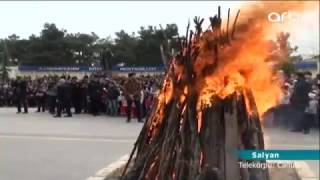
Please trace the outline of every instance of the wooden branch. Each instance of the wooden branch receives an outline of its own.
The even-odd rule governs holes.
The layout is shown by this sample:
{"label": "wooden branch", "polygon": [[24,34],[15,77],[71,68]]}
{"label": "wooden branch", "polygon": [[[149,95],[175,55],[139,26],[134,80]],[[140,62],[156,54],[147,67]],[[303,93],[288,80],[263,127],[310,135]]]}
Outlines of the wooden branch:
{"label": "wooden branch", "polygon": [[236,98],[235,94],[234,94],[224,100],[228,102],[226,104],[225,102],[224,112],[225,134],[225,144],[224,142],[225,150],[225,180],[234,180],[236,176],[237,177],[240,177],[240,171],[238,163],[238,158],[234,152],[238,146],[238,130],[239,132],[238,124],[238,120],[236,108]]}
{"label": "wooden branch", "polygon": [[229,43],[229,24],[230,12],[230,8],[228,8],[228,14],[227,23],[226,32],[227,40]]}
{"label": "wooden branch", "polygon": [[[263,135],[257,109],[252,92],[249,90],[245,90],[232,94],[225,98],[221,98],[217,95],[212,97],[212,106],[208,107],[198,102],[201,94],[198,84],[205,78],[213,75],[213,71],[218,68],[219,56],[219,50],[227,42],[228,44],[230,35],[229,28],[230,9],[228,9],[228,16],[226,34],[221,29],[221,10],[219,6],[217,15],[210,19],[212,32],[208,32],[202,33],[202,26],[203,19],[197,16],[194,20],[196,27],[195,35],[189,28],[190,22],[188,24],[185,41],[181,43],[181,52],[175,57],[176,61],[175,65],[171,65],[165,79],[173,83],[173,89],[167,89],[167,85],[159,92],[163,95],[168,90],[173,90],[173,96],[168,103],[161,100],[154,109],[153,113],[145,123],[130,155],[130,158],[123,173],[123,180],[206,180],[210,179],[223,180],[248,180],[252,179],[269,180],[268,171],[264,169],[243,169],[238,166],[239,161],[245,162],[246,161],[236,158],[233,151],[237,149],[264,149]],[[205,49],[214,61],[205,68],[203,68],[201,73],[194,73],[198,71],[195,61],[202,58],[197,58]],[[234,37],[234,33],[237,19],[240,11],[238,11],[231,33],[231,38]],[[200,48],[198,43],[202,40],[206,48]],[[177,70],[180,74],[174,72],[176,64],[178,66]],[[133,154],[136,154],[136,159],[132,161]],[[208,35],[213,37],[203,40]],[[249,110],[254,113],[249,114]],[[210,46],[206,45],[210,42]]]}
{"label": "wooden branch", "polygon": [[236,26],[236,24],[240,11],[239,9],[238,11],[234,21],[232,29],[231,38],[234,39],[234,35]]}

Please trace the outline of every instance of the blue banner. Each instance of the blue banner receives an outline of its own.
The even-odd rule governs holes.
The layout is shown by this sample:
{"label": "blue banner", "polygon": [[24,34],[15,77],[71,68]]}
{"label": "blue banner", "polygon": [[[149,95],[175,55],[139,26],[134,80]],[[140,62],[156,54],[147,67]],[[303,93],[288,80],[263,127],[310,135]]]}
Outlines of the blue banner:
{"label": "blue banner", "polygon": [[296,68],[300,70],[317,70],[318,66],[317,61],[300,61],[302,62],[298,62],[294,63],[295,68]]}
{"label": "blue banner", "polygon": [[153,67],[147,66],[140,66],[132,67],[126,66],[120,67],[116,66],[112,68],[112,71],[125,72],[165,72],[165,70],[164,66],[151,66]]}
{"label": "blue banner", "polygon": [[237,153],[239,158],[247,160],[319,160],[320,158],[320,150],[238,150]]}
{"label": "blue banner", "polygon": [[38,71],[43,72],[52,71],[63,72],[61,71],[76,72],[84,71],[87,72],[94,72],[103,70],[104,69],[100,66],[64,66],[41,66],[25,65],[21,65],[18,67],[19,71]]}
{"label": "blue banner", "polygon": [[[19,71],[36,71],[43,72],[54,71],[61,72],[65,71],[70,72],[82,72],[80,71],[89,72],[94,72],[103,70],[104,69],[100,66],[84,66],[86,65],[78,66],[44,66],[26,65],[21,65],[18,67]],[[112,68],[112,71],[123,72],[165,72],[165,70],[164,66],[151,66],[153,67],[147,66],[141,66],[131,67],[127,66],[121,67],[116,66]]]}

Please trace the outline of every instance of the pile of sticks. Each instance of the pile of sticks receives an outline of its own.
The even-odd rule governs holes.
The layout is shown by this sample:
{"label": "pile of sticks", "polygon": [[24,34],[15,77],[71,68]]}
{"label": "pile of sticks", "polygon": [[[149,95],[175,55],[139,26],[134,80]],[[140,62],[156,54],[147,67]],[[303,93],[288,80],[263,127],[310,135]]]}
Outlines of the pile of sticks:
{"label": "pile of sticks", "polygon": [[[203,33],[202,28],[203,19],[195,17],[196,32],[190,31],[188,26],[185,40],[181,40],[181,52],[173,60],[167,74],[157,102],[150,116],[145,123],[138,137],[122,175],[121,179],[126,180],[246,180],[269,180],[268,169],[250,169],[240,168],[239,163],[245,161],[237,157],[235,151],[239,149],[264,149],[263,133],[254,99],[250,89],[242,89],[223,98],[217,95],[211,97],[212,105],[199,105],[199,84],[201,80],[215,71],[219,62],[219,50],[222,46],[229,45],[234,38],[236,23],[239,13],[237,14],[230,32],[229,31],[229,20],[230,8],[228,12],[228,19],[226,31],[221,30],[220,6],[217,14],[210,19],[210,28]],[[201,69],[196,69],[195,64],[201,51],[195,44],[205,38],[207,49],[212,56],[212,61],[208,63]]]}

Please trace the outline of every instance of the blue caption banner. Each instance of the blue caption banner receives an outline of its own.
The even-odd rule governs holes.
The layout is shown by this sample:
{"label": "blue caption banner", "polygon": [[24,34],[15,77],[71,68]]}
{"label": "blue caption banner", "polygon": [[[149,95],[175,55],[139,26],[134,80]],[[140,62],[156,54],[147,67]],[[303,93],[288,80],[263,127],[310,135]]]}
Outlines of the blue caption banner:
{"label": "blue caption banner", "polygon": [[238,150],[237,153],[238,157],[242,159],[249,160],[319,160],[320,158],[320,150]]}

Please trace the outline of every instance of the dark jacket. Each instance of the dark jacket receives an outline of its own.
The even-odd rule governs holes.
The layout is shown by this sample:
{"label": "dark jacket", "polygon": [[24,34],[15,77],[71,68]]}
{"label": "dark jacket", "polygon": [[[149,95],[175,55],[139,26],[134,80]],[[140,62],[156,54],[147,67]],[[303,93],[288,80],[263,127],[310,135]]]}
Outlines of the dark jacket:
{"label": "dark jacket", "polygon": [[299,78],[295,85],[292,96],[291,95],[290,103],[294,106],[305,107],[307,106],[309,102],[309,98],[308,93],[310,92],[311,88],[311,84],[306,81],[305,79],[301,78],[300,80]]}
{"label": "dark jacket", "polygon": [[59,101],[71,101],[72,93],[72,88],[70,84],[71,83],[65,83],[58,85],[57,90],[57,97]]}
{"label": "dark jacket", "polygon": [[72,87],[71,83],[65,83],[63,87],[64,92],[64,96],[65,100],[71,101],[72,97]]}
{"label": "dark jacket", "polygon": [[18,82],[20,81],[15,81],[12,86],[15,88],[14,93],[17,99],[18,98],[25,98],[27,94],[27,82],[23,80],[22,81]]}
{"label": "dark jacket", "polygon": [[100,98],[102,87],[103,86],[99,85],[101,84],[95,81],[91,81],[88,86],[88,94],[90,97],[91,98]]}
{"label": "dark jacket", "polygon": [[115,87],[114,86],[110,86],[108,89],[107,93],[108,99],[113,100],[117,100],[120,94],[119,90]]}
{"label": "dark jacket", "polygon": [[81,100],[81,99],[83,92],[82,93],[83,89],[84,88],[82,88],[80,83],[76,83],[72,84],[72,92],[73,90],[72,95],[74,100]]}
{"label": "dark jacket", "polygon": [[64,100],[63,99],[63,84],[59,84],[57,87],[57,99],[60,101]]}

